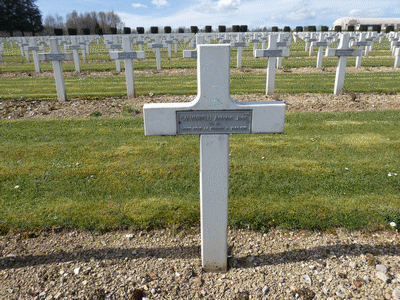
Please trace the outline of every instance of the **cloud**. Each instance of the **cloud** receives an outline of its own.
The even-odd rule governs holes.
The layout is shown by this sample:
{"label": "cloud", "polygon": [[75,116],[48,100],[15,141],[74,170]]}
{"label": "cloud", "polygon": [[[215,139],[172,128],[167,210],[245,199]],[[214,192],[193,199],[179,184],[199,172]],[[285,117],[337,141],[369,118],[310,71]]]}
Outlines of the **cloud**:
{"label": "cloud", "polygon": [[315,19],[317,16],[318,15],[316,11],[309,9],[311,8],[306,7],[302,7],[295,10],[294,10],[287,15],[286,15],[285,19],[289,20],[298,21],[305,21]]}
{"label": "cloud", "polygon": [[147,8],[147,6],[139,3],[134,3],[131,5],[135,8],[142,8],[140,7],[144,8]]}
{"label": "cloud", "polygon": [[225,12],[234,11],[238,9],[241,3],[241,0],[220,0],[216,3],[216,7],[219,12]]}
{"label": "cloud", "polygon": [[168,0],[152,0],[151,4],[152,2],[152,4],[157,6],[157,8],[160,8],[164,6],[168,6],[170,4],[166,1]]}
{"label": "cloud", "polygon": [[383,16],[384,14],[383,10],[381,8],[377,8],[377,9],[364,10],[356,9],[350,10],[349,15],[351,16],[363,18],[374,17]]}

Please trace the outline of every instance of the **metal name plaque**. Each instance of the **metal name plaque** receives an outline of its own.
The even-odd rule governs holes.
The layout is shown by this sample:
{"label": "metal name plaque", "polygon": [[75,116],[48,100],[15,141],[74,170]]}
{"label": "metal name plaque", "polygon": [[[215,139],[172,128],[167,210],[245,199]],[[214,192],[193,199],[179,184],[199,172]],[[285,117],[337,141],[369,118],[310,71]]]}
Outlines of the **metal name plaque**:
{"label": "metal name plaque", "polygon": [[356,51],[353,50],[359,50],[357,49],[351,49],[349,50],[336,50],[335,52],[335,56],[356,56]]}
{"label": "metal name plaque", "polygon": [[121,52],[123,53],[118,53],[118,58],[121,59],[136,59],[137,57],[137,53],[135,52]]}
{"label": "metal name plaque", "polygon": [[220,111],[176,111],[177,129],[177,134],[240,134],[251,133],[252,110],[236,110],[232,111],[228,110],[222,110]]}
{"label": "metal name plaque", "polygon": [[[71,59],[69,55],[66,54],[68,53],[58,54],[51,54],[45,53],[47,54],[39,54],[39,59],[49,61],[56,61],[69,60]],[[71,54],[72,56],[72,53]]]}
{"label": "metal name plaque", "polygon": [[[261,50],[262,56],[267,57],[281,57],[282,55],[282,50]],[[260,50],[256,50],[257,52]]]}

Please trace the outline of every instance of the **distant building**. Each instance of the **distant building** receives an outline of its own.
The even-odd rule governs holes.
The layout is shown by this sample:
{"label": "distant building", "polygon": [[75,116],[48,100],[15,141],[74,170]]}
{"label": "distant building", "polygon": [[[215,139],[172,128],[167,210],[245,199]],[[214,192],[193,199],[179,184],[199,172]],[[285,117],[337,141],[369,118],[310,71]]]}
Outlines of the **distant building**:
{"label": "distant building", "polygon": [[366,25],[370,27],[374,25],[381,25],[382,30],[383,30],[388,26],[393,25],[396,31],[396,29],[400,29],[400,18],[364,18],[348,17],[345,17],[338,19],[334,22],[332,26],[332,30],[334,30],[335,26],[341,26],[343,30],[347,30],[349,25],[354,25],[357,31],[361,25]]}

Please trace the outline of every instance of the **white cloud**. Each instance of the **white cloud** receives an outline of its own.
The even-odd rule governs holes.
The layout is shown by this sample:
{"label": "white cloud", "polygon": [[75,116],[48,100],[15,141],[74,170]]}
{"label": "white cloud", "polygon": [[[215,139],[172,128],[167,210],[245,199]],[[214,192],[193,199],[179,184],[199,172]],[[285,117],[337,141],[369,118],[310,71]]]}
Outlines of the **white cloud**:
{"label": "white cloud", "polygon": [[164,7],[162,6],[167,6],[170,4],[166,1],[168,0],[152,0],[151,4],[152,2],[152,4],[157,6],[157,8]]}
{"label": "white cloud", "polygon": [[241,0],[220,0],[216,3],[216,7],[218,11],[222,12],[233,11],[238,9],[241,3]]}
{"label": "white cloud", "polygon": [[134,3],[131,5],[135,8],[142,8],[140,7],[144,8],[147,8],[147,6],[140,3]]}
{"label": "white cloud", "polygon": [[381,8],[377,8],[377,9],[364,10],[356,9],[350,10],[349,15],[350,16],[358,17],[362,18],[375,17],[383,16],[384,14],[383,10]]}
{"label": "white cloud", "polygon": [[[185,0],[185,6],[175,10],[171,10],[162,14],[153,10],[147,14],[142,15],[138,13],[133,15],[123,12],[117,12],[126,26],[134,28],[138,26],[148,28],[151,26],[170,26],[174,29],[181,27],[197,26],[202,29],[207,25],[211,25],[213,30],[217,30],[218,25],[225,25],[229,27],[236,24],[243,25],[248,25],[251,30],[252,28],[278,26],[278,27],[289,26],[293,28],[296,26],[317,25],[315,26],[324,25],[331,26],[335,20],[349,15],[349,11],[357,15],[362,14],[366,17],[370,17],[373,11],[377,17],[382,14],[388,18],[387,12],[392,12],[397,9],[388,4],[375,7],[375,3],[370,0],[337,0],[335,3],[330,1],[302,0]],[[152,0],[152,4],[162,7],[162,4],[168,4],[167,0]]]}

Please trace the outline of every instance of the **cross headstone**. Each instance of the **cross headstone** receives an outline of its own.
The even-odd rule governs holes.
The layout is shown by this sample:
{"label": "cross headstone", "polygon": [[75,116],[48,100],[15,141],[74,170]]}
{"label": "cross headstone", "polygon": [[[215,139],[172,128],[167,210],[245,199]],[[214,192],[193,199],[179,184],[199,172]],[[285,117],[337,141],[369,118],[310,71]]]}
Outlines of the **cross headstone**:
{"label": "cross headstone", "polygon": [[160,49],[163,48],[167,48],[167,45],[160,42],[160,40],[158,36],[156,36],[155,39],[154,43],[149,44],[148,47],[153,49],[154,50],[155,48],[156,54],[156,60],[157,70],[161,70],[161,54]]}
{"label": "cross headstone", "polygon": [[365,33],[366,32],[362,32],[358,41],[354,42],[353,41],[353,46],[359,46],[359,48],[361,51],[361,55],[356,57],[356,61],[355,66],[357,68],[361,67],[362,61],[362,53],[364,49],[365,46],[369,46],[371,43],[371,42],[366,40]]}
{"label": "cross headstone", "polygon": [[323,51],[324,47],[329,45],[329,43],[324,41],[324,34],[322,31],[319,35],[319,37],[318,41],[315,41],[311,42],[311,48],[318,47],[317,58],[316,68],[322,68]]}
{"label": "cross headstone", "polygon": [[27,50],[28,54],[28,58],[29,57],[29,51],[32,51],[32,55],[34,64],[36,74],[37,73],[41,73],[40,64],[37,51],[42,49],[40,47],[36,45],[36,41],[35,38],[30,38],[29,41],[29,45],[24,47],[26,52]]}
{"label": "cross headstone", "polygon": [[236,133],[276,133],[283,132],[285,112],[285,105],[282,101],[246,102],[238,102],[232,99],[229,91],[230,79],[230,45],[198,45],[197,72],[198,93],[196,98],[190,103],[157,103],[145,104],[143,108],[145,135],[165,135],[196,134],[200,135],[200,202],[201,224],[201,253],[203,269],[207,271],[227,271],[228,188],[229,162],[229,135]]}
{"label": "cross headstone", "polygon": [[146,55],[144,51],[133,51],[133,47],[131,39],[128,37],[123,37],[123,51],[110,51],[110,58],[115,60],[124,59],[125,68],[125,72],[127,87],[127,97],[135,97],[134,80],[134,72],[132,59],[141,58],[146,58]]}
{"label": "cross headstone", "polygon": [[66,94],[64,78],[63,70],[61,61],[66,60],[72,60],[73,58],[72,53],[64,53],[60,52],[58,42],[56,38],[49,38],[50,48],[50,53],[42,53],[38,54],[39,56],[39,60],[44,61],[51,61],[52,63],[55,81],[56,85],[57,95],[59,101],[66,101]]}
{"label": "cross headstone", "polygon": [[395,48],[395,54],[394,52],[395,57],[394,68],[399,68],[400,66],[400,41],[398,41],[394,44]]}
{"label": "cross headstone", "polygon": [[268,49],[259,49],[255,50],[254,57],[268,57],[266,85],[266,95],[274,94],[275,78],[275,66],[277,57],[288,57],[290,52],[288,48],[280,49],[277,48],[277,41],[278,35],[269,35]]}
{"label": "cross headstone", "polygon": [[231,47],[237,47],[237,67],[238,69],[241,68],[242,62],[242,57],[243,47],[249,47],[250,45],[250,43],[248,42],[244,42],[243,39],[243,34],[239,33],[237,37],[237,42],[233,41],[231,43]]}
{"label": "cross headstone", "polygon": [[[77,38],[74,36],[72,36],[71,39],[71,45],[68,45],[66,46],[67,50],[72,50],[74,63],[75,69],[76,72],[79,73],[81,72],[80,63],[79,54],[78,50],[82,49],[81,45],[78,45],[77,42]],[[82,54],[84,51],[83,49]]]}
{"label": "cross headstone", "polygon": [[336,71],[335,79],[334,92],[335,95],[342,93],[344,85],[345,73],[347,61],[347,56],[358,56],[362,55],[362,49],[351,49],[349,46],[349,38],[348,34],[340,34],[340,40],[339,45],[337,49],[327,49],[325,56],[338,56],[338,63]]}
{"label": "cross headstone", "polygon": [[253,38],[248,41],[252,43],[253,43],[253,54],[254,52],[257,48],[258,46],[259,41],[260,43],[260,39],[257,38],[258,34],[256,33],[254,33]]}
{"label": "cross headstone", "polygon": [[[278,50],[279,49],[284,49],[289,46],[291,42],[285,34],[279,34],[278,36],[278,40],[276,44]],[[278,56],[276,60],[277,60],[276,63],[278,69],[281,69],[282,67],[282,56]]]}
{"label": "cross headstone", "polygon": [[3,62],[3,57],[4,45],[1,41],[0,46],[0,62]]}
{"label": "cross headstone", "polygon": [[[183,53],[183,58],[197,58],[197,49],[193,50],[184,50]],[[193,44],[195,48],[198,45],[204,44],[204,36],[202,35],[196,34],[196,37]]]}
{"label": "cross headstone", "polygon": [[318,40],[314,35],[312,32],[311,35],[309,39],[308,40],[309,44],[310,42],[309,51],[309,56],[313,56],[314,48],[315,43],[313,43],[318,41]]}
{"label": "cross headstone", "polygon": [[[114,50],[122,49],[122,46],[118,43],[118,39],[117,36],[113,36],[112,38],[112,42],[110,44],[110,41],[107,41],[106,47],[109,49],[109,53],[110,52]],[[116,67],[117,72],[121,72],[121,64],[120,59],[115,59]]]}

